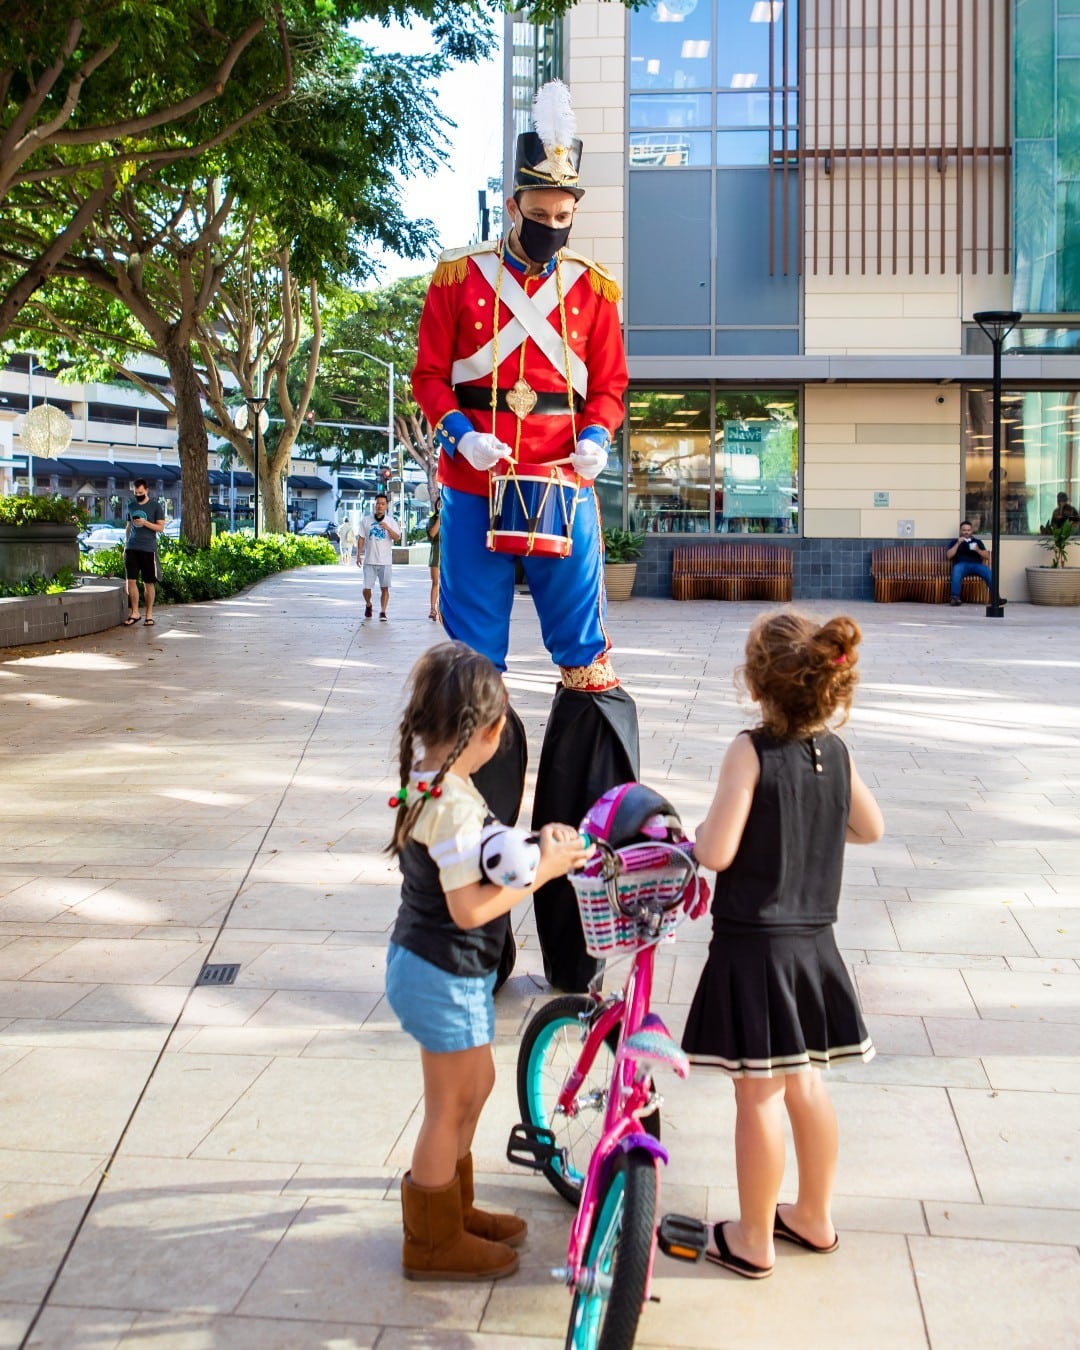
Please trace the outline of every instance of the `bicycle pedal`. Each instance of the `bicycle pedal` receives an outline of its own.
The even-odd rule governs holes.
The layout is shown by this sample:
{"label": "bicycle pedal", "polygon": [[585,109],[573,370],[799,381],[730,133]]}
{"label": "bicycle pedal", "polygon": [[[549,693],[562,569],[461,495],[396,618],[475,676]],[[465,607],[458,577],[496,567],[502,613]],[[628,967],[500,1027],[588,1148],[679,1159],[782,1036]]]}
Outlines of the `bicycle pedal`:
{"label": "bicycle pedal", "polygon": [[662,1218],[657,1231],[658,1244],[662,1252],[673,1259],[697,1262],[706,1250],[709,1229],[705,1223],[692,1217],[676,1214],[668,1214]]}
{"label": "bicycle pedal", "polygon": [[550,1128],[521,1123],[512,1127],[507,1147],[507,1158],[510,1163],[540,1171],[561,1155],[561,1150],[557,1145],[554,1133]]}

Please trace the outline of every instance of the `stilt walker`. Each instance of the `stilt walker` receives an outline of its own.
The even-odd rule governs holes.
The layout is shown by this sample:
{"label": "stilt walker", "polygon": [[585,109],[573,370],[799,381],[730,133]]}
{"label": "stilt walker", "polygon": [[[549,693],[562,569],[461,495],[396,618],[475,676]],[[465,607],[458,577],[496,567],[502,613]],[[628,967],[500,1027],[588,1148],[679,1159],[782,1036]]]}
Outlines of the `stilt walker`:
{"label": "stilt walker", "polygon": [[[543,639],[561,675],[542,746],[531,824],[580,819],[603,790],[638,776],[638,735],[635,703],[620,686],[609,656],[603,571],[603,545],[594,481],[606,465],[611,437],[623,419],[627,374],[615,281],[605,269],[565,247],[579,199],[581,150],[567,86],[555,80],[538,91],[534,106],[535,131],[518,136],[512,196],[506,203],[508,237],[445,252],[438,261],[421,319],[412,388],[440,446],[439,478],[442,501],[440,607],[446,634],[473,647],[505,671],[516,564],[521,560],[540,621]],[[547,980],[559,990],[583,990],[597,966],[585,949],[572,888],[563,878],[538,892],[534,907]],[[498,818],[512,824],[520,809],[527,758],[523,727],[512,716],[503,747],[478,784]]]}

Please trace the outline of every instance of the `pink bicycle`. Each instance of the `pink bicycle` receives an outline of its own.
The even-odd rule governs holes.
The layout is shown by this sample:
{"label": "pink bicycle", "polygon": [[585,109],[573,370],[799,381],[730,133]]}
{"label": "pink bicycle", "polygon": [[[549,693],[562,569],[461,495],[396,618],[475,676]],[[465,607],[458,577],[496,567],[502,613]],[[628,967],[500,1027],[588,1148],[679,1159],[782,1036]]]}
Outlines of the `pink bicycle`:
{"label": "pink bicycle", "polygon": [[596,956],[630,955],[630,967],[623,989],[603,999],[597,976],[587,994],[562,996],[541,1007],[527,1027],[518,1058],[518,1098],[524,1120],[511,1131],[508,1160],[541,1171],[557,1192],[578,1207],[570,1232],[565,1266],[553,1273],[570,1287],[573,1296],[566,1346],[575,1350],[631,1350],[644,1303],[648,1300],[656,1246],[677,1259],[697,1260],[705,1249],[706,1228],[698,1221],[669,1214],[657,1228],[658,1166],[669,1158],[659,1139],[661,1099],[653,1085],[653,1069],[665,1065],[684,1078],[690,1070],[685,1054],[650,1008],[656,947],[671,938],[681,917],[703,913],[709,895],[675,811],[661,796],[636,782],[610,790],[595,803],[580,826],[598,847],[595,857],[572,877],[588,950]]}

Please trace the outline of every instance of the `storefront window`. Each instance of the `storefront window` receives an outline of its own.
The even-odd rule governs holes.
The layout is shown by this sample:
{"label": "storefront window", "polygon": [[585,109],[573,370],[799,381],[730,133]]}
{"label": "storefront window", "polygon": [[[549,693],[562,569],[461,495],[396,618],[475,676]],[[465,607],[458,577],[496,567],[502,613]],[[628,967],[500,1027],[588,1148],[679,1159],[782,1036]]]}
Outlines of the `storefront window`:
{"label": "storefront window", "polygon": [[[1005,389],[1002,393],[1001,441],[1000,534],[1005,535],[1036,535],[1048,528],[1051,517],[1059,507],[1059,494],[1064,494],[1066,505],[1076,504],[1080,496],[1080,390],[1056,391],[1019,391]],[[967,389],[965,403],[965,513],[976,531],[990,532],[992,526],[993,402],[991,388],[978,386]]]}
{"label": "storefront window", "polygon": [[720,392],[713,400],[708,390],[633,390],[629,397],[628,461],[626,467],[628,521],[630,528],[652,533],[793,533],[798,529],[798,402],[794,392]]}

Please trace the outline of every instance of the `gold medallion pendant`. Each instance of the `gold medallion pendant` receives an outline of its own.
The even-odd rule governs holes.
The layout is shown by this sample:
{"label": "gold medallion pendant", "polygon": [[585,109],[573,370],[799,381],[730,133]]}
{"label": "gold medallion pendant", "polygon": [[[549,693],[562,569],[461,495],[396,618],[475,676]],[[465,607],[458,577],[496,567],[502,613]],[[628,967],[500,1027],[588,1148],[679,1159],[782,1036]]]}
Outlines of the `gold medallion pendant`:
{"label": "gold medallion pendant", "polygon": [[506,399],[507,405],[519,420],[523,420],[533,409],[537,402],[537,394],[524,378],[519,378],[507,394]]}

